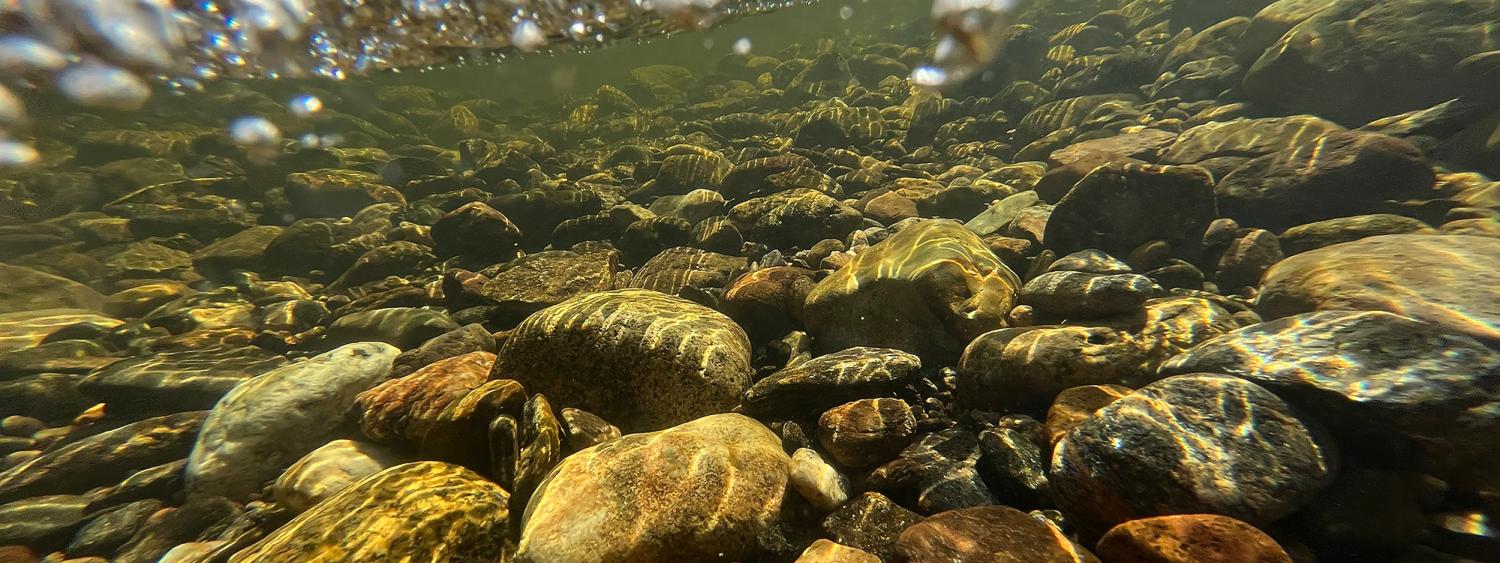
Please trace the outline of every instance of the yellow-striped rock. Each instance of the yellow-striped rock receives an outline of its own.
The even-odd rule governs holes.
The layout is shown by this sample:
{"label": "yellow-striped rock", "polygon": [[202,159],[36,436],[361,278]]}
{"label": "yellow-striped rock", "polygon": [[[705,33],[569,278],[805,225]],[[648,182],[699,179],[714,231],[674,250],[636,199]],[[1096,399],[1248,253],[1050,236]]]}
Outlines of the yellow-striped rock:
{"label": "yellow-striped rock", "polygon": [[789,460],[775,435],[757,421],[736,413],[710,416],[659,432],[629,435],[577,453],[565,459],[542,484],[527,506],[516,561],[526,563],[737,560],[751,554],[756,536],[768,529],[779,511],[788,479]]}
{"label": "yellow-striped rock", "polygon": [[393,467],[364,479],[314,507],[231,558],[231,563],[397,561],[458,562],[493,562],[503,560],[509,550],[507,532],[509,494],[505,490],[462,467],[439,462],[416,462]]}

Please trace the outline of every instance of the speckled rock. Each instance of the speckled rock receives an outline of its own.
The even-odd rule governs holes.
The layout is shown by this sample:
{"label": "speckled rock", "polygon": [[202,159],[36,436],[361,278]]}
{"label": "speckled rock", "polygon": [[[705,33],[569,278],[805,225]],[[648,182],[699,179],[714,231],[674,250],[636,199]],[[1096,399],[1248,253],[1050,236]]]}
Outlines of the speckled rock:
{"label": "speckled rock", "polygon": [[935,515],[902,531],[896,543],[896,552],[906,561],[913,563],[962,562],[1047,563],[1096,563],[1100,560],[1069,539],[1059,530],[1044,521],[1012,508],[1004,506],[985,506],[948,511]]}
{"label": "speckled rock", "polygon": [[1004,326],[1004,318],[1013,305],[1020,279],[987,248],[981,239],[955,221],[931,220],[914,223],[855,257],[854,261],[820,282],[809,295],[804,312],[809,332],[814,336],[817,347],[828,352],[856,346],[888,347],[936,359],[956,358],[965,344],[983,332]]}
{"label": "speckled rock", "polygon": [[806,248],[821,240],[831,238],[841,239],[861,226],[862,216],[857,210],[819,191],[807,188],[796,188],[742,202],[729,210],[728,218],[746,238],[780,248],[795,246]]}
{"label": "speckled rock", "polygon": [[1278,543],[1263,532],[1244,522],[1225,516],[1209,514],[1191,514],[1154,517],[1129,521],[1116,526],[1101,538],[1095,551],[1106,561],[1124,563],[1190,563],[1206,561],[1215,561],[1243,563],[1291,563],[1292,559]]}
{"label": "speckled rock", "polygon": [[1488,437],[1500,430],[1500,404],[1489,390],[1500,383],[1500,353],[1473,337],[1380,310],[1375,312],[1326,311],[1296,315],[1246,327],[1208,341],[1162,365],[1162,374],[1213,372],[1234,375],[1260,384],[1309,412],[1315,412],[1351,444],[1384,444],[1375,448],[1392,448],[1396,435],[1413,441],[1436,462],[1434,470],[1447,479],[1500,491],[1500,479],[1483,469],[1500,460],[1500,448]]}
{"label": "speckled rock", "polygon": [[750,381],[750,348],[747,335],[728,317],[700,305],[650,290],[630,289],[594,293],[575,297],[532,315],[512,332],[499,354],[490,379],[515,378],[534,391],[548,395],[556,404],[590,410],[628,431],[660,428],[733,408]]}
{"label": "speckled rock", "polygon": [[1104,275],[1073,271],[1052,271],[1033,278],[1022,287],[1018,297],[1019,304],[1033,306],[1039,313],[1060,318],[1094,318],[1135,311],[1143,307],[1152,292],[1152,283],[1150,279],[1137,274],[1124,274]]}
{"label": "speckled rock", "polygon": [[332,497],[352,484],[386,469],[405,462],[404,455],[380,445],[342,439],[332,441],[308,453],[285,470],[272,486],[276,503],[298,514]]}
{"label": "speckled rock", "polygon": [[895,561],[895,542],[901,531],[922,520],[921,516],[897,504],[883,494],[866,491],[826,517],[821,526],[835,542],[870,552],[884,561]]}
{"label": "speckled rock", "polygon": [[882,560],[866,551],[836,543],[825,539],[819,539],[800,554],[794,563],[878,563]]}
{"label": "speckled rock", "polygon": [[1127,520],[1157,515],[1207,512],[1232,516],[1253,523],[1269,523],[1297,509],[1332,480],[1337,459],[1329,443],[1295,416],[1283,401],[1262,387],[1230,375],[1180,375],[1158,381],[1104,407],[1067,434],[1054,448],[1050,476],[1056,504],[1082,527],[1098,533]]}
{"label": "speckled rock", "polygon": [[918,356],[891,349],[857,347],[811,359],[779,371],[758,381],[745,392],[742,403],[747,413],[764,417],[787,417],[813,414],[847,401],[891,394],[914,377],[922,364]]}
{"label": "speckled rock", "polygon": [[652,290],[673,295],[681,294],[686,289],[695,290],[722,289],[749,267],[748,260],[743,257],[726,255],[690,247],[673,247],[665,250],[649,260],[636,271],[629,282],[629,287]]}
{"label": "speckled rock", "polygon": [[403,377],[387,380],[357,396],[353,407],[360,413],[360,427],[364,434],[377,442],[390,443],[418,443],[431,427],[435,418],[450,404],[484,383],[494,363],[495,354],[479,351],[439,360]]}
{"label": "speckled rock", "polygon": [[481,325],[476,323],[464,326],[429,340],[416,348],[402,352],[394,361],[390,376],[393,378],[402,377],[440,360],[475,352],[494,352],[496,343],[493,335]]}
{"label": "speckled rock", "polygon": [[1500,269],[1500,239],[1462,235],[1437,236],[1404,234],[1378,236],[1321,248],[1287,258],[1266,272],[1255,308],[1264,318],[1270,319],[1317,310],[1385,310],[1492,341],[1500,341],[1500,288],[1491,282],[1491,273]]}
{"label": "speckled rock", "polygon": [[1156,370],[1163,362],[1201,342],[1240,327],[1240,321],[1222,307],[1198,297],[1170,297],[1149,301],[1142,314],[1100,326],[1042,326],[995,330],[973,340],[959,363],[958,389],[960,401],[982,408],[1028,408],[1040,413],[1063,389],[1083,385],[1117,384],[1136,387],[1157,379]]}
{"label": "speckled rock", "polygon": [[699,419],[659,432],[629,435],[569,456],[544,481],[527,507],[516,559],[519,563],[589,561],[611,562],[661,559],[665,557],[688,559],[740,558],[751,554],[756,536],[768,529],[779,511],[788,478],[789,460],[775,435],[759,423],[742,415],[722,414]]}
{"label": "speckled rock", "polygon": [[916,420],[909,405],[903,400],[894,398],[859,399],[830,409],[819,417],[816,435],[821,445],[842,465],[854,468],[868,467],[888,461],[908,445],[915,435]]}
{"label": "speckled rock", "polygon": [[847,478],[827,462],[815,451],[809,448],[800,448],[792,454],[789,469],[789,483],[796,490],[816,508],[823,511],[832,511],[848,501],[850,493],[850,485]]}
{"label": "speckled rock", "polygon": [[95,487],[113,485],[137,471],[180,458],[189,452],[207,413],[196,411],[151,418],[87,437],[46,452],[32,460],[0,473],[0,502],[32,496],[52,494],[81,494]]}
{"label": "speckled rock", "polygon": [[219,495],[243,499],[259,489],[297,459],[328,441],[360,393],[384,379],[398,350],[386,344],[367,342],[347,345],[300,363],[285,366],[239,385],[222,398],[204,422],[188,461],[187,478],[189,494],[203,496]]}
{"label": "speckled rock", "polygon": [[1196,239],[1216,214],[1212,179],[1206,170],[1192,167],[1147,165],[1126,163],[1101,166],[1086,175],[1058,202],[1046,224],[1044,239],[1048,247],[1064,254],[1093,247],[1117,255],[1125,255],[1140,244],[1154,240],[1164,240],[1175,246],[1187,245]]}
{"label": "speckled rock", "polygon": [[417,462],[395,466],[360,481],[305,512],[261,540],[229,558],[232,563],[299,561],[403,559],[442,562],[503,560],[511,551],[506,538],[509,524],[508,492],[465,468],[439,462]]}

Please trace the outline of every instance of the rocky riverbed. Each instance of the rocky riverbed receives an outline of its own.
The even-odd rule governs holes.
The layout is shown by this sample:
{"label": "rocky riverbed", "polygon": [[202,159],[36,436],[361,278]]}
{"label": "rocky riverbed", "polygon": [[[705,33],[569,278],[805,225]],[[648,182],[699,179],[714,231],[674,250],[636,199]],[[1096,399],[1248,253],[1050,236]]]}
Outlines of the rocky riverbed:
{"label": "rocky riverbed", "polygon": [[[969,82],[938,94],[906,79],[928,57],[929,37],[910,29],[870,30],[766,53],[725,55],[710,71],[646,64],[587,95],[538,103],[368,80],[349,87],[221,83],[139,115],[64,114],[31,124],[42,162],[0,179],[0,562],[518,561],[1081,562],[1500,561],[1500,184],[1485,175],[1500,172],[1500,51],[1491,51],[1500,8],[1489,0],[1038,0],[1018,15],[1002,55]],[[243,147],[222,126],[250,111],[305,141]],[[292,93],[315,93],[325,109],[305,116],[284,105]]]}

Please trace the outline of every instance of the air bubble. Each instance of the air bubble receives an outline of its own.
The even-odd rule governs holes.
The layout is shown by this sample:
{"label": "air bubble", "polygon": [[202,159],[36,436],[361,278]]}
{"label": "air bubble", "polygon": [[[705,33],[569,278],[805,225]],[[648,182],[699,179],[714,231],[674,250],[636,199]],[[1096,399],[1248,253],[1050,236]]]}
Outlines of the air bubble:
{"label": "air bubble", "polygon": [[228,131],[233,142],[242,146],[253,147],[272,146],[280,140],[280,130],[272,123],[263,117],[257,116],[246,116],[235,120],[230,125]]}
{"label": "air bubble", "polygon": [[37,150],[28,144],[12,140],[0,140],[0,168],[23,167],[34,164],[41,158]]}
{"label": "air bubble", "polygon": [[740,55],[748,55],[752,49],[752,43],[750,39],[746,37],[741,37],[734,42],[732,46],[733,52]]}
{"label": "air bubble", "polygon": [[289,110],[295,115],[299,117],[307,117],[317,113],[323,109],[323,102],[318,98],[310,94],[303,94],[292,99],[288,104]]}
{"label": "air bubble", "polygon": [[948,78],[946,72],[939,68],[932,66],[920,66],[913,70],[910,76],[911,82],[921,87],[934,88],[941,86],[947,82]]}
{"label": "air bubble", "polygon": [[540,26],[530,20],[522,20],[513,27],[510,36],[510,43],[517,48],[526,51],[533,51],[546,44],[546,37]]}
{"label": "air bubble", "polygon": [[852,18],[854,14],[853,8],[849,6],[844,6],[839,9],[839,17],[844,20],[848,20]]}
{"label": "air bubble", "polygon": [[64,95],[77,104],[93,107],[128,111],[140,108],[150,96],[149,88],[138,76],[124,69],[96,62],[84,62],[65,69],[57,77],[57,87]]}

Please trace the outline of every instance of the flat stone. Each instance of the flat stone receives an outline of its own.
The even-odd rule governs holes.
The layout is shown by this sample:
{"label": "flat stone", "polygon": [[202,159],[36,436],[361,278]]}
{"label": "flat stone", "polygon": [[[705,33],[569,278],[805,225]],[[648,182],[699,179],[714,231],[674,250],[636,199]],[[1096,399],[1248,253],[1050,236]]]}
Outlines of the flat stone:
{"label": "flat stone", "polygon": [[342,316],[329,325],[325,337],[325,342],[338,345],[354,342],[376,341],[386,343],[401,349],[412,349],[426,341],[461,327],[458,323],[442,311],[412,307],[390,307],[357,312]]}
{"label": "flat stone", "polygon": [[982,237],[994,234],[1013,221],[1022,209],[1040,203],[1040,199],[1034,191],[1023,191],[1009,196],[991,205],[978,215],[964,224],[965,228]]}
{"label": "flat stone", "polygon": [[450,404],[485,382],[494,363],[495,354],[481,351],[439,360],[406,376],[387,380],[372,388],[359,394],[353,407],[360,413],[360,426],[365,435],[378,442],[416,444],[432,426],[437,416]]}
{"label": "flat stone", "polygon": [[1018,300],[1020,304],[1032,306],[1042,313],[1061,318],[1085,318],[1109,316],[1141,309],[1152,294],[1152,283],[1150,279],[1137,274],[1124,274],[1104,275],[1073,271],[1052,271],[1033,278],[1022,287]]}
{"label": "flat stone", "polygon": [[84,497],[68,495],[52,495],[25,499],[0,505],[0,544],[18,544],[36,547],[44,550],[60,548],[65,545],[74,532],[86,522],[84,509],[88,502]]}
{"label": "flat stone", "polygon": [[1435,234],[1436,230],[1419,220],[1398,215],[1382,214],[1375,214],[1329,219],[1291,227],[1282,232],[1279,238],[1283,249],[1286,255],[1292,255],[1340,243],[1353,241],[1374,236],[1392,234]]}
{"label": "flat stone", "polygon": [[1433,236],[1414,234],[1376,236],[1322,248],[1290,257],[1265,272],[1255,309],[1267,320],[1316,310],[1378,310],[1396,313],[1491,342],[1500,341],[1500,287],[1492,283],[1493,273],[1500,270],[1500,239],[1462,235]]}
{"label": "flat stone", "polygon": [[0,473],[0,502],[45,494],[81,494],[95,487],[113,485],[139,470],[178,459],[188,454],[194,439],[205,419],[206,413],[197,411],[169,415],[143,420],[78,440],[47,452],[32,460]]}
{"label": "flat stone", "polygon": [[1096,168],[1081,179],[1057,204],[1047,221],[1043,240],[1049,247],[1063,254],[1091,248],[1118,255],[1124,255],[1147,241],[1164,240],[1176,247],[1189,247],[1216,216],[1212,179],[1206,170],[1196,167],[1113,163]]}
{"label": "flat stone", "polygon": [[120,360],[94,372],[79,382],[79,391],[108,404],[112,409],[152,412],[196,410],[207,410],[238,384],[286,364],[285,358],[253,346],[215,346],[209,348],[168,351]]}
{"label": "flat stone", "polygon": [[4,353],[27,349],[40,345],[53,334],[61,330],[73,327],[85,327],[102,332],[121,325],[123,321],[82,309],[39,309],[37,310],[26,310],[0,314],[0,353]]}
{"label": "flat stone", "polygon": [[748,413],[765,417],[786,417],[815,414],[840,403],[856,399],[876,397],[893,393],[914,377],[921,366],[920,358],[894,349],[857,347],[814,358],[774,373],[758,381],[745,392],[742,403]]}
{"label": "flat stone", "polygon": [[151,515],[162,508],[163,503],[156,499],[144,499],[106,510],[94,517],[75,534],[65,550],[71,557],[90,556],[108,557],[129,540]]}
{"label": "flat stone", "polygon": [[896,543],[896,552],[906,561],[917,563],[958,562],[1051,563],[1097,563],[1099,559],[1063,535],[1061,531],[1043,521],[1018,510],[1004,506],[984,506],[948,511],[935,515],[902,531]]}
{"label": "flat stone", "polygon": [[68,279],[29,268],[0,263],[0,279],[6,280],[5,298],[0,298],[0,314],[48,309],[82,309],[96,311],[103,309],[104,296],[82,284]]}
{"label": "flat stone", "polygon": [[509,494],[499,486],[462,467],[439,462],[424,461],[394,466],[357,482],[291,520],[261,540],[230,557],[231,563],[332,560],[367,561],[396,557],[427,561],[500,561],[508,557]]}
{"label": "flat stone", "polygon": [[1069,432],[1053,449],[1050,477],[1056,504],[1080,526],[1095,533],[1132,519],[1165,514],[1212,513],[1228,515],[1253,523],[1269,523],[1298,509],[1333,478],[1336,460],[1331,444],[1293,415],[1291,408],[1266,389],[1239,378],[1223,375],[1198,374],[1169,377],[1140,389],[1104,407]]}
{"label": "flat stone", "polygon": [[289,509],[294,513],[301,513],[336,495],[348,487],[372,475],[405,462],[405,456],[391,449],[375,444],[340,439],[332,441],[310,452],[288,467],[275,482],[273,487],[276,503]]}
{"label": "flat stone", "polygon": [[416,348],[402,352],[394,361],[391,373],[392,378],[403,377],[431,364],[441,360],[474,352],[494,352],[496,345],[494,336],[480,324],[475,323],[464,326],[428,340]]}
{"label": "flat stone", "polygon": [[880,563],[881,559],[866,551],[836,543],[825,539],[819,539],[800,554],[794,563]]}
{"label": "flat stone", "polygon": [[615,275],[619,269],[617,254],[606,252],[577,253],[561,250],[555,250],[530,254],[509,262],[493,273],[480,289],[479,294],[487,301],[500,307],[505,320],[522,321],[526,316],[575,296],[612,289]]}
{"label": "flat stone", "polygon": [[189,459],[187,470],[187,482],[190,495],[247,498],[301,457],[329,440],[353,405],[357,395],[384,379],[398,350],[383,343],[366,342],[347,345],[302,362],[276,369],[237,386],[220,400],[205,420]]}
{"label": "flat stone", "polygon": [[902,451],[897,459],[874,470],[869,479],[884,488],[915,491],[916,508],[927,515],[954,509],[995,504],[999,501],[980,476],[978,465],[981,454],[977,434],[962,428],[952,428],[924,435]]}
{"label": "flat stone", "polygon": [[490,379],[514,378],[560,405],[590,410],[628,431],[660,428],[733,408],[750,382],[750,347],[747,335],[730,319],[714,310],[683,299],[648,290],[626,289],[580,295],[532,315],[513,331],[499,353]]}
{"label": "flat stone", "polygon": [[788,478],[789,460],[775,435],[757,421],[737,414],[721,414],[703,418],[658,432],[628,435],[567,457],[537,490],[528,505],[516,559],[518,563],[544,562],[657,560],[662,558],[701,559],[745,557],[754,548],[756,537],[770,528],[780,509]]}

